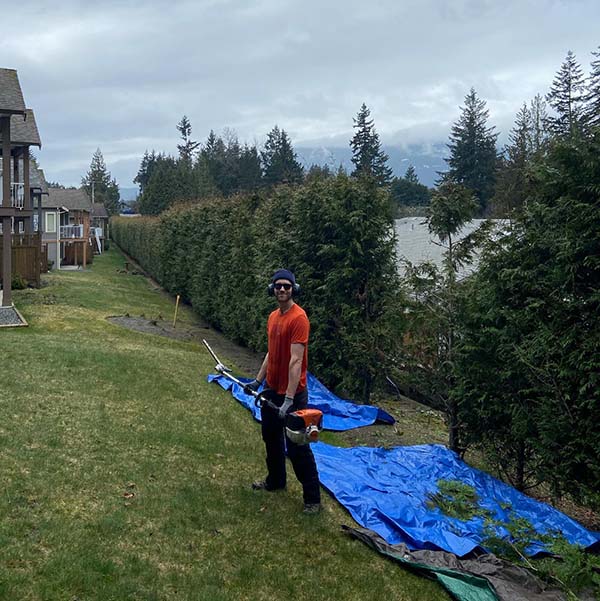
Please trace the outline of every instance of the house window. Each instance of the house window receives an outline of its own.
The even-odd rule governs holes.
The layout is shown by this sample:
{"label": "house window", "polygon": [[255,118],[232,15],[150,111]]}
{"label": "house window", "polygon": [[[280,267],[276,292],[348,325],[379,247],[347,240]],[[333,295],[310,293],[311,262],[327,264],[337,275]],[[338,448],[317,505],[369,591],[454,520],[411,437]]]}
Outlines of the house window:
{"label": "house window", "polygon": [[46,224],[45,231],[48,233],[56,233],[56,213],[46,213]]}

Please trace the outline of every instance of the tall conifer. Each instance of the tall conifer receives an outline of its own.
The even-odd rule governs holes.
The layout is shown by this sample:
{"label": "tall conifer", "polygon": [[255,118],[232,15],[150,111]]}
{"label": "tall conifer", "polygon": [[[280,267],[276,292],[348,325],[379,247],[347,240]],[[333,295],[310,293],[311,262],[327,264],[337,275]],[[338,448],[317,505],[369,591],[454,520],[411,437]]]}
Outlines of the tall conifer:
{"label": "tall conifer", "polygon": [[192,129],[191,124],[187,116],[185,114],[176,126],[181,135],[182,143],[177,145],[179,153],[180,159],[186,162],[191,169],[194,154],[200,143],[191,139],[191,135]]}
{"label": "tall conifer", "polygon": [[263,167],[264,179],[265,183],[271,186],[283,183],[292,184],[302,183],[304,172],[302,165],[298,161],[290,139],[285,131],[276,126],[268,133],[264,148],[261,152],[261,159]]}
{"label": "tall conifer", "polygon": [[591,53],[595,60],[592,60],[590,74],[588,81],[587,90],[585,97],[585,117],[587,125],[591,127],[600,126],[600,45],[597,50]]}
{"label": "tall conifer", "polygon": [[556,75],[549,93],[545,98],[557,114],[548,118],[549,129],[553,134],[561,136],[571,136],[581,129],[583,122],[583,106],[585,83],[583,72],[572,51],[568,51],[567,55]]}
{"label": "tall conifer", "polygon": [[390,184],[393,175],[392,170],[387,164],[388,158],[387,154],[382,150],[380,140],[374,126],[374,120],[370,118],[370,111],[364,102],[354,120],[353,128],[357,131],[350,142],[353,156],[351,160],[355,167],[352,175],[356,177],[372,177],[378,185],[385,186]]}
{"label": "tall conifer", "polygon": [[446,160],[449,166],[448,172],[444,174],[443,179],[450,179],[465,186],[474,193],[480,204],[480,213],[485,214],[489,200],[493,194],[497,159],[496,142],[498,134],[494,131],[495,127],[487,125],[489,114],[484,100],[478,98],[475,89],[471,88],[470,92],[465,98],[465,103],[460,118],[452,127],[448,147],[451,155]]}
{"label": "tall conifer", "polygon": [[110,216],[119,212],[120,198],[119,188],[117,182],[112,177],[106,166],[101,150],[98,148],[92,158],[89,170],[82,179],[82,185],[93,202],[103,204]]}

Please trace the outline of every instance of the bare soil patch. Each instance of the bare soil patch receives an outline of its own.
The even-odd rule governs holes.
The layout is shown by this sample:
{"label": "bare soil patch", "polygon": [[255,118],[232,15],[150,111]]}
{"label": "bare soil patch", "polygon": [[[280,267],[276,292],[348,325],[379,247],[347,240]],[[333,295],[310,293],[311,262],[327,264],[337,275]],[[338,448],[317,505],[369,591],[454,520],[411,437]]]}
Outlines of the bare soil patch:
{"label": "bare soil patch", "polygon": [[250,350],[234,343],[227,339],[224,335],[207,324],[200,321],[194,325],[179,323],[174,328],[172,322],[162,319],[150,319],[143,316],[138,317],[127,315],[123,316],[111,316],[106,319],[112,323],[140,332],[163,336],[173,339],[198,343],[202,344],[202,339],[206,339],[216,353],[226,365],[230,363],[235,366],[245,375],[249,377],[254,376],[262,364],[263,355]]}

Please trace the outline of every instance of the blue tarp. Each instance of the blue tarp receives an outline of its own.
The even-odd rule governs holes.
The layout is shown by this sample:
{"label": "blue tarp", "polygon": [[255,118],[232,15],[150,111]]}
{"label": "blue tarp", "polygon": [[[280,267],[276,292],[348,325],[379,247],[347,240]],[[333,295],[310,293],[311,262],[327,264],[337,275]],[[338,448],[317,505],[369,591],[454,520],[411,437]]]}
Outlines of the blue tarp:
{"label": "blue tarp", "polygon": [[[425,445],[388,449],[363,447],[355,448],[340,448],[320,442],[312,446],[318,466],[320,481],[351,514],[359,524],[376,532],[390,544],[404,543],[412,550],[424,549],[449,551],[461,557],[476,549],[484,549],[484,517],[475,517],[466,522],[444,515],[437,507],[431,508],[426,504],[430,494],[438,491],[438,480],[457,480],[474,487],[479,498],[478,505],[492,513],[493,519],[506,522],[517,517],[525,518],[539,533],[559,532],[571,543],[585,547],[600,546],[600,534],[589,531],[570,518],[548,505],[530,498],[508,485],[466,464],[453,452],[440,445]],[[542,543],[531,545],[527,552],[532,555],[547,551]],[[507,536],[507,531],[496,527],[496,533],[501,536]]]}
{"label": "blue tarp", "polygon": [[[321,410],[324,414],[323,421],[324,429],[335,431],[344,431],[363,426],[373,425],[377,420],[391,425],[395,422],[394,418],[386,412],[376,407],[367,405],[358,405],[339,398],[331,392],[309,372],[307,376],[307,385],[309,396],[309,407]],[[242,388],[221,375],[212,374],[207,377],[209,382],[215,381],[224,389],[230,391],[239,402],[252,412],[255,419],[260,421],[260,410],[255,406],[253,397],[244,393]],[[243,382],[251,381],[239,378]]]}

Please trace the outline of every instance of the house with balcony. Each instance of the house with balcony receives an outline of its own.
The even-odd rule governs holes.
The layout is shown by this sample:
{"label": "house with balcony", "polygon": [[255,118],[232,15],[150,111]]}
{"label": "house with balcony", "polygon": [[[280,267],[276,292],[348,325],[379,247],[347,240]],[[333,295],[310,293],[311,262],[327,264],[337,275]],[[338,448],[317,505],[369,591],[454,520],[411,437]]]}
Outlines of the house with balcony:
{"label": "house with balcony", "polygon": [[42,198],[41,217],[40,221],[42,232],[42,244],[46,246],[48,262],[52,264],[52,269],[60,269],[66,267],[83,267],[93,261],[94,247],[96,240],[95,232],[91,223],[92,215],[92,203],[84,188],[74,189],[48,188],[48,195]]}
{"label": "house with balcony", "polygon": [[[2,287],[2,296],[0,307],[12,307],[12,278],[16,274],[39,285],[41,241],[39,234],[34,232],[33,221],[33,210],[30,180],[30,149],[33,145],[41,149],[41,142],[33,111],[26,108],[16,70],[0,68],[0,152],[2,169],[0,183],[1,198],[0,213],[1,236],[0,251],[0,267]],[[19,325],[7,323],[2,325]]]}
{"label": "house with balcony", "polygon": [[[31,157],[29,167],[29,184],[31,201],[30,205],[33,212],[32,220],[33,230],[34,233],[39,231],[38,224],[40,219],[41,203],[41,196],[48,196],[48,186],[43,171],[37,165],[35,158]],[[18,161],[17,171],[14,168],[14,159],[11,158],[11,172],[16,180],[16,182],[11,184],[11,201],[17,210],[12,229],[13,233],[25,233],[25,220],[22,215],[25,204],[25,198],[23,182],[25,178],[24,173],[24,162],[22,158]],[[3,179],[3,168],[2,161],[0,161],[0,183]]]}

